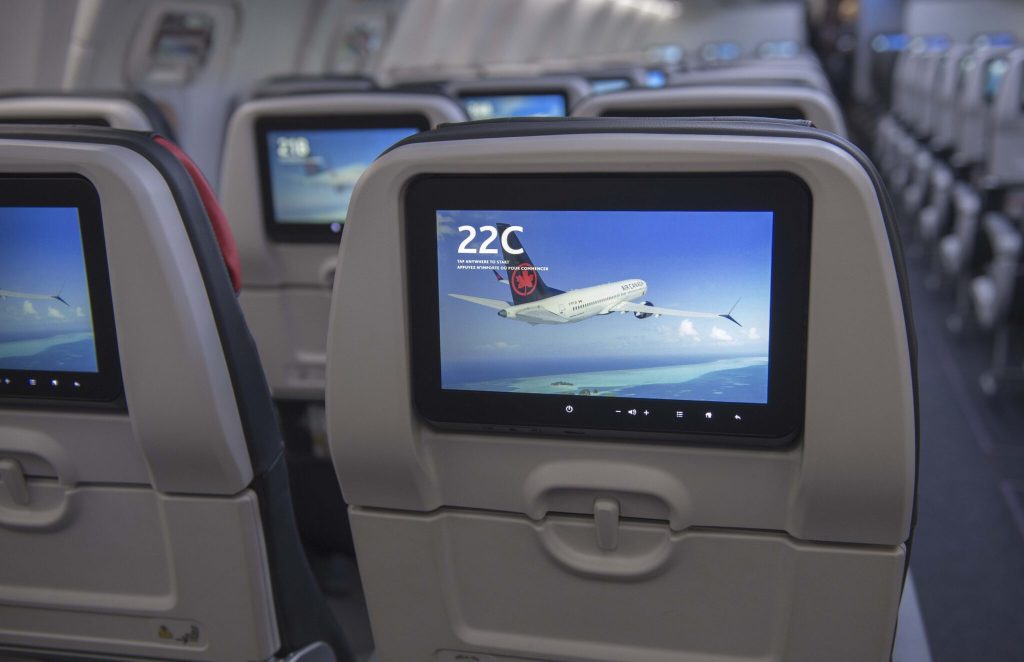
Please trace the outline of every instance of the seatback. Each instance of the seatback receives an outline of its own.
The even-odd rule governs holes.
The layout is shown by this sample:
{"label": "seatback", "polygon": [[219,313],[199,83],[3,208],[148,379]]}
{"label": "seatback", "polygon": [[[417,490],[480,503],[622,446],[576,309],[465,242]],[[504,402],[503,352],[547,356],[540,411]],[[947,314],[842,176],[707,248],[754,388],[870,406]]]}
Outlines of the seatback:
{"label": "seatback", "polygon": [[[337,257],[337,240],[342,229],[347,198],[363,168],[392,142],[414,131],[428,129],[440,123],[464,121],[466,115],[454,101],[439,95],[386,92],[357,92],[342,94],[289,96],[248,101],[235,111],[228,127],[221,179],[221,197],[239,247],[243,278],[240,301],[258,348],[274,398],[319,400],[323,397],[328,310]],[[271,180],[269,139],[286,140],[279,146],[291,160],[290,170],[285,158],[275,160],[277,180]],[[287,181],[288,176],[302,179],[296,186],[309,182],[309,189],[283,187],[275,204],[271,181]],[[307,202],[325,207],[333,216],[324,222],[300,206]],[[306,223],[276,223],[276,209],[288,215],[289,208]],[[371,130],[364,144],[339,145],[330,141],[360,139],[362,128]],[[375,126],[384,132],[371,133]]]}
{"label": "seatback", "polygon": [[921,98],[924,91],[923,78],[928,61],[936,54],[929,51],[922,44],[916,48],[912,46],[912,53],[908,60],[903,84],[906,86],[906,98],[904,104],[904,119],[908,128],[915,134],[920,133],[921,117],[926,100]]}
{"label": "seatback", "polygon": [[[914,338],[897,231],[883,188],[868,159],[844,140],[799,121],[608,119],[471,123],[413,137],[381,157],[358,185],[340,252],[328,350],[327,414],[331,454],[347,502],[380,662],[444,659],[638,661],[761,660],[862,662],[889,659],[911,532],[915,490],[916,402]],[[620,358],[763,337],[753,297],[726,284],[766,243],[716,225],[719,244],[648,232],[645,210],[760,210],[775,206],[743,197],[752,190],[808,203],[804,212],[774,214],[779,223],[809,217],[807,229],[771,243],[794,258],[777,260],[779,302],[808,302],[805,330],[799,312],[771,318],[796,324],[792,333],[771,332],[806,354],[806,368],[781,369],[807,382],[789,393],[802,409],[795,437],[784,435],[772,448],[726,438],[753,420],[711,394],[681,404],[669,397],[645,409],[637,389],[708,374],[681,359],[671,376]],[[581,360],[614,351],[606,373]],[[581,307],[591,318],[568,324]]]}
{"label": "seatback", "polygon": [[931,145],[934,150],[944,151],[951,148],[956,134],[956,120],[957,92],[961,84],[964,60],[972,50],[967,46],[952,46],[945,54],[938,71],[931,99],[934,106]]}
{"label": "seatback", "polygon": [[929,51],[923,60],[917,90],[919,98],[917,116],[917,124],[916,128],[919,135],[923,137],[929,137],[933,135],[935,128],[935,121],[937,109],[935,102],[934,93],[939,87],[939,75],[947,55],[947,51]]}
{"label": "seatback", "polygon": [[807,85],[826,94],[832,94],[831,87],[826,77],[818,68],[807,65],[785,64],[781,62],[772,61],[755,66],[746,65],[728,66],[706,70],[678,72],[669,76],[668,86],[687,85],[700,85],[724,83],[731,83],[756,85],[765,81],[787,81]]}
{"label": "seatback", "polygon": [[449,95],[462,103],[471,119],[489,119],[493,117],[524,116],[543,114],[550,116],[568,115],[576,104],[591,92],[586,80],[579,76],[564,76],[487,78],[449,82],[445,87]]}
{"label": "seatback", "polygon": [[0,126],[0,182],[4,221],[3,319],[0,400],[0,650],[101,659],[262,660],[324,644],[340,661],[351,658],[315,583],[298,540],[277,425],[266,384],[232,287],[238,265],[228,229],[210,188],[191,161],[164,138],[98,127]]}
{"label": "seatback", "polygon": [[375,84],[373,80],[362,76],[328,76],[306,75],[286,75],[269,78],[258,83],[251,94],[251,98],[262,98],[303,94],[326,94],[342,92],[367,91],[375,89]]}
{"label": "seatback", "polygon": [[991,124],[990,102],[986,97],[985,87],[987,70],[992,61],[1005,57],[1009,48],[979,48],[973,53],[964,73],[964,82],[958,102],[960,115],[959,132],[956,142],[956,151],[954,157],[958,165],[980,165],[986,157],[987,139]]}
{"label": "seatback", "polygon": [[822,130],[845,135],[845,126],[840,109],[832,97],[811,88],[793,85],[720,85],[708,85],[646,90],[635,90],[592,97],[581,102],[573,111],[573,116],[588,117],[647,117],[742,116],[774,117],[788,119],[806,119]]}
{"label": "seatback", "polygon": [[163,112],[150,98],[139,92],[64,92],[32,91],[0,94],[0,122],[11,123],[74,123],[98,125],[121,129],[155,132],[174,140],[174,131]]}
{"label": "seatback", "polygon": [[991,137],[988,146],[988,157],[987,178],[994,186],[1024,185],[1024,49],[1019,48],[1006,55],[1003,66],[1005,67],[999,91],[992,100],[991,113]]}
{"label": "seatback", "polygon": [[902,122],[906,122],[908,115],[908,103],[911,87],[909,83],[913,60],[920,54],[908,48],[900,52],[896,59],[894,75],[892,81],[892,95],[893,99],[892,110],[894,115]]}
{"label": "seatback", "polygon": [[640,65],[624,65],[617,66],[602,66],[570,71],[555,69],[549,71],[549,75],[578,75],[584,77],[589,86],[589,94],[602,94],[622,90],[647,87],[647,69]]}

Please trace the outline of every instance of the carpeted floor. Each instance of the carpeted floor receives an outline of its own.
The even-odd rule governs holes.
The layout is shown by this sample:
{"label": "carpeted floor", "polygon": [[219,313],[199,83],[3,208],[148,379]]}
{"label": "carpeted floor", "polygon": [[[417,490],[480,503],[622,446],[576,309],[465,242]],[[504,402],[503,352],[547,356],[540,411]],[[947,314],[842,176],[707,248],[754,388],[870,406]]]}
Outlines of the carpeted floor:
{"label": "carpeted floor", "polygon": [[918,336],[921,421],[921,440],[918,523],[910,561],[934,662],[1000,661],[1024,660],[1024,437],[1024,388],[1008,389],[993,400],[983,395],[976,381],[988,358],[988,340],[978,333],[956,338],[945,329],[945,318],[953,306],[947,293],[926,291],[923,285],[923,265],[910,261],[913,306]]}

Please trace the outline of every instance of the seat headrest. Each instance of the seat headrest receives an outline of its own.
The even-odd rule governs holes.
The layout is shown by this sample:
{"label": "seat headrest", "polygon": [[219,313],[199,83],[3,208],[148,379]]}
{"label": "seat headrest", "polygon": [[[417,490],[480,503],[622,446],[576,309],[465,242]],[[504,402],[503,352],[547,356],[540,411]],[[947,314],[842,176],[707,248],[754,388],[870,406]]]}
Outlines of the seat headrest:
{"label": "seat headrest", "polygon": [[147,95],[136,91],[14,91],[0,94],[0,107],[7,104],[14,116],[29,120],[37,120],[48,123],[61,117],[96,116],[111,127],[132,130],[149,130],[168,137],[172,140],[176,139],[173,127],[163,109]]}
{"label": "seat headrest", "polygon": [[187,171],[199,194],[215,235],[236,295],[241,290],[241,266],[238,249],[226,216],[212,188],[201,171],[188,155],[172,142],[160,135],[154,135],[154,141],[172,153]]}

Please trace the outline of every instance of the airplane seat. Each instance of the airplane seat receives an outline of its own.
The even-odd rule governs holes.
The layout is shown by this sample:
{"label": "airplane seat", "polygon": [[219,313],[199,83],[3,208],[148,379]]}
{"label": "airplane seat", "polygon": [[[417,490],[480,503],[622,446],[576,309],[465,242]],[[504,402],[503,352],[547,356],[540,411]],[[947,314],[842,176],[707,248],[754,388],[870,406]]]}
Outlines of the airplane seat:
{"label": "airplane seat", "polygon": [[275,658],[352,660],[348,645],[314,580],[299,540],[291,504],[281,440],[265,380],[232,285],[230,233],[217,228],[217,204],[197,168],[166,139],[150,134],[91,127],[0,125],[0,224],[4,225],[3,263],[22,266],[3,271],[4,327],[32,340],[30,346],[6,341],[0,364],[0,589],[0,651],[28,657],[89,659],[264,660]]}
{"label": "airplane seat", "polygon": [[987,86],[990,81],[990,65],[998,61],[1003,61],[1011,49],[1004,47],[983,47],[973,52],[965,66],[963,88],[957,102],[959,117],[958,133],[952,162],[955,167],[976,170],[986,160],[992,119],[990,107],[996,91]]}
{"label": "airplane seat", "polygon": [[240,301],[284,426],[297,517],[308,549],[327,554],[352,555],[351,539],[344,527],[344,504],[327,457],[322,420],[328,314],[340,235],[351,190],[362,171],[384,149],[401,138],[441,123],[465,121],[465,114],[455,101],[439,95],[375,91],[330,94],[306,94],[250,100],[237,108],[228,126],[221,179],[223,204],[238,244],[243,276]]}
{"label": "airplane seat", "polygon": [[[937,79],[946,55],[946,51],[926,51],[913,63],[917,65],[915,74],[907,83],[912,87],[908,92],[911,102],[910,131],[905,151],[901,152],[900,159],[905,165],[905,174],[898,174],[894,181],[899,187],[894,187],[894,193],[901,203],[903,214],[909,219],[915,219],[925,204],[930,191],[931,171],[935,163],[935,158],[930,146],[930,139],[934,132],[936,112],[933,100],[933,91],[937,86]],[[916,224],[909,223],[911,230],[916,229]]]}
{"label": "airplane seat", "polygon": [[934,86],[931,92],[932,114],[932,131],[930,145],[933,152],[945,159],[951,155],[957,128],[957,96],[962,84],[964,63],[972,50],[969,46],[953,45],[944,55],[937,72]]}
{"label": "airplane seat", "polygon": [[[864,661],[890,659],[914,510],[917,433],[914,336],[895,214],[873,165],[848,142],[804,122],[763,119],[569,118],[467,123],[408,138],[378,159],[357,186],[340,252],[331,312],[326,403],[331,454],[348,509],[380,662],[439,660],[641,662],[710,660]],[[768,329],[770,360],[717,364],[705,354],[750,356]],[[797,380],[760,390],[772,374]],[[769,409],[789,422],[771,430]]]}
{"label": "airplane seat", "polygon": [[891,189],[898,192],[903,191],[910,181],[913,173],[913,162],[920,150],[918,142],[910,131],[902,128],[897,137],[897,143],[895,147],[895,156],[892,169],[889,175],[888,183]]}
{"label": "airplane seat", "polygon": [[924,52],[915,62],[916,67],[909,82],[912,88],[908,92],[911,103],[910,110],[909,127],[917,140],[926,143],[931,134],[932,128],[931,124],[932,106],[931,97],[935,82],[935,77],[944,52],[928,50]]}
{"label": "airplane seat", "polygon": [[882,116],[878,123],[877,143],[875,147],[875,159],[886,181],[891,181],[891,176],[897,165],[898,161],[897,145],[905,131],[903,127],[904,108],[906,103],[906,73],[910,52],[904,49],[896,57],[891,85],[891,94],[892,102],[889,112]]}
{"label": "airplane seat", "polygon": [[911,219],[916,218],[923,206],[929,193],[930,177],[935,160],[929,149],[923,147],[918,149],[913,158],[907,183],[901,194],[902,211]]}
{"label": "airplane seat", "polygon": [[1024,240],[1021,231],[1002,214],[992,213],[985,218],[985,232],[992,250],[992,257],[982,273],[971,281],[970,295],[977,322],[981,328],[992,333],[993,346],[990,366],[979,376],[979,383],[984,393],[991,396],[997,394],[1005,380],[1024,378],[1024,365],[1020,352],[1021,331],[1024,327],[1024,262],[1022,255]]}
{"label": "airplane seat", "polygon": [[372,79],[364,76],[318,75],[290,74],[268,78],[256,84],[249,97],[255,99],[306,94],[327,94],[344,92],[369,91],[376,88],[376,82]]}
{"label": "airplane seat", "polygon": [[1006,379],[1020,379],[1024,374],[1014,339],[1020,336],[1023,320],[1021,301],[1024,297],[1021,281],[1024,273],[1021,251],[1024,211],[1019,201],[1024,195],[1024,159],[1019,151],[1024,143],[1024,50],[1018,48],[990,66],[990,74],[995,80],[988,83],[992,117],[992,130],[983,180],[989,191],[990,206],[998,209],[984,212],[982,239],[986,244],[991,257],[970,284],[970,293],[976,320],[983,329],[994,333],[991,365],[979,381],[986,394],[995,395]]}
{"label": "airplane seat", "polygon": [[[436,95],[382,91],[281,97],[253,100],[240,106],[230,120],[225,144],[221,200],[237,241],[244,278],[240,300],[260,353],[273,395],[280,399],[318,400],[323,398],[327,317],[336,261],[337,241],[344,224],[345,204],[362,168],[397,139],[442,123],[465,121],[465,114],[452,100]],[[344,158],[354,158],[328,140],[316,141],[317,135],[331,139],[330,131],[338,130],[336,140],[362,140],[361,130],[368,130],[365,140],[384,140],[371,155],[361,147],[358,173]],[[280,178],[270,179],[267,141],[281,139],[280,150],[293,150],[272,164]],[[275,182],[282,185],[280,192],[270,190]]]}
{"label": "airplane seat", "polygon": [[139,91],[25,91],[0,93],[0,123],[69,123],[104,126],[120,129],[155,132],[175,141],[175,132],[167,116],[151,98]]}
{"label": "airplane seat", "polygon": [[990,72],[1000,80],[992,83],[998,86],[998,91],[992,94],[991,117],[991,131],[987,148],[986,183],[993,187],[1024,187],[1024,48],[1019,48],[1007,54],[1004,60],[992,66],[1002,68],[1002,73]]}
{"label": "airplane seat", "polygon": [[947,233],[951,216],[952,194],[955,179],[952,170],[940,161],[936,160],[930,174],[930,193],[928,203],[921,211],[918,217],[917,231],[919,237],[926,246],[933,247],[942,235]]}
{"label": "airplane seat", "polygon": [[949,276],[954,277],[962,272],[973,249],[977,229],[980,222],[981,204],[980,198],[965,182],[957,182],[953,188],[953,197],[955,213],[953,230],[950,234],[943,237],[940,243],[940,256],[944,271]]}
{"label": "airplane seat", "polygon": [[921,52],[908,48],[901,51],[896,57],[896,63],[893,73],[893,113],[902,125],[906,125],[909,117],[910,93],[912,87],[914,60],[920,56]]}
{"label": "airplane seat", "polygon": [[1021,234],[1007,218],[997,213],[989,213],[984,219],[983,230],[992,249],[992,259],[985,268],[984,274],[974,278],[971,284],[971,291],[974,307],[979,324],[985,330],[993,330],[1009,310],[1019,274],[1022,239]]}
{"label": "airplane seat", "polygon": [[956,112],[957,96],[962,86],[964,63],[971,53],[971,47],[955,45],[944,53],[935,76],[935,83],[932,93],[932,133],[928,146],[933,157],[928,174],[927,201],[917,216],[917,228],[920,239],[932,257],[930,269],[932,273],[930,279],[934,281],[937,276],[938,263],[935,251],[938,239],[947,233],[952,213],[952,193],[956,176],[948,162],[953,152],[958,119]]}
{"label": "airplane seat", "polygon": [[949,321],[953,331],[961,330],[971,313],[971,282],[982,270],[991,251],[986,236],[979,237],[978,230],[985,215],[997,209],[1005,191],[990,175],[994,110],[1005,81],[1010,49],[1003,47],[986,47],[975,50],[965,64],[963,86],[958,101],[960,121],[955,143],[956,148],[951,161],[953,168],[965,174],[955,187],[953,196],[954,232],[943,239],[940,245],[941,262],[947,275],[953,276],[956,284],[956,308]]}
{"label": "airplane seat", "polygon": [[889,183],[898,165],[899,153],[899,146],[907,133],[897,118],[890,113],[880,122],[878,135],[880,142],[877,148],[878,153],[877,162],[883,176]]}
{"label": "airplane seat", "polygon": [[757,66],[732,66],[696,71],[681,71],[672,73],[668,80],[668,86],[720,84],[726,83],[755,85],[767,81],[775,81],[783,83],[804,85],[820,91],[825,94],[832,95],[831,85],[823,72],[819,69],[808,67],[780,66],[781,63],[773,62]]}
{"label": "airplane seat", "polygon": [[814,89],[789,85],[707,85],[703,86],[668,87],[655,90],[631,90],[592,96],[580,102],[573,110],[573,117],[639,117],[752,116],[807,120],[820,129],[845,136],[846,130],[841,111],[833,98]]}

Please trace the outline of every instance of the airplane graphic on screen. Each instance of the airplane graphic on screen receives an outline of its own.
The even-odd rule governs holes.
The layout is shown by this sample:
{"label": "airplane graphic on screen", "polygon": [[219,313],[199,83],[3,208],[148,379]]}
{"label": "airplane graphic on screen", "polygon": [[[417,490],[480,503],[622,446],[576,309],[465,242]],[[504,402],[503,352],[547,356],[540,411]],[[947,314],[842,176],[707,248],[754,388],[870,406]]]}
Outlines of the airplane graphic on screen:
{"label": "airplane graphic on screen", "polygon": [[66,306],[70,307],[70,304],[62,297],[60,293],[56,294],[43,294],[19,292],[0,289],[0,299],[13,298],[17,299],[38,300],[55,300],[60,302]]}
{"label": "airplane graphic on screen", "polygon": [[509,286],[513,302],[453,293],[448,293],[451,297],[497,310],[500,317],[532,324],[561,324],[577,322],[596,316],[614,313],[633,313],[637,319],[665,316],[695,318],[723,318],[742,326],[732,315],[739,299],[726,314],[678,310],[654,306],[652,302],[640,299],[647,294],[647,283],[641,279],[629,279],[566,291],[547,286],[514,232],[509,231],[509,225],[499,223],[496,227],[503,237],[508,237],[507,246],[502,241],[502,250],[507,266],[507,279],[494,270],[498,283]]}

